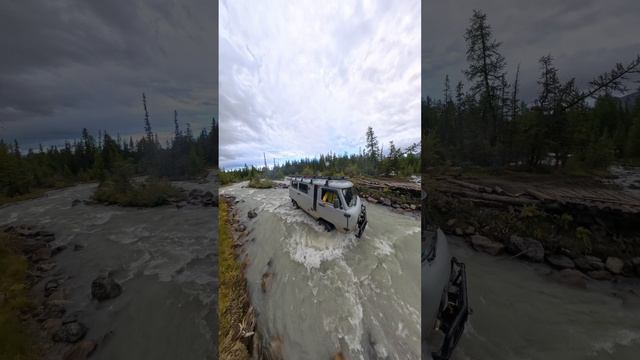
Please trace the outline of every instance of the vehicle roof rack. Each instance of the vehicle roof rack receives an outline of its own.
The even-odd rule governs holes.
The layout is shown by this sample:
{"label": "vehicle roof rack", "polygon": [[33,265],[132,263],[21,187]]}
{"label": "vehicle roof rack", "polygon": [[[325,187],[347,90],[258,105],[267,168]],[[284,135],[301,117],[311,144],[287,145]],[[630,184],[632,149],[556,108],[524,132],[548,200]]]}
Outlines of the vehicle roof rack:
{"label": "vehicle roof rack", "polygon": [[324,176],[294,175],[288,175],[288,176],[293,178],[310,179],[311,181],[316,180],[325,180],[325,186],[328,186],[328,182],[331,180],[346,180],[348,179],[344,176],[337,177],[335,176]]}

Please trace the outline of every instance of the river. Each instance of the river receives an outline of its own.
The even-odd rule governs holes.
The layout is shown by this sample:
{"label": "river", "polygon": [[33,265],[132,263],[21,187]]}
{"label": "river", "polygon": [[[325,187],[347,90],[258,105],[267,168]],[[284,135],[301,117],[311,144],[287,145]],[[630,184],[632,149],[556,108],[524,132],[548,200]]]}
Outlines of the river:
{"label": "river", "polygon": [[[420,359],[420,217],[396,213],[383,206],[367,204],[368,225],[360,240],[352,234],[327,232],[302,210],[293,208],[286,189],[245,189],[246,182],[221,188],[221,194],[234,195],[239,202],[234,207],[251,232],[246,251],[250,261],[246,272],[252,303],[258,314],[258,327],[268,339],[281,338],[284,359],[330,359],[340,351],[349,359]],[[262,275],[269,270],[273,273],[272,283],[264,293],[261,286]],[[255,219],[248,220],[247,212],[254,209],[258,215]]]}
{"label": "river", "polygon": [[[99,344],[91,359],[217,359],[216,336],[217,247],[215,240],[217,232],[217,208],[188,205],[180,209],[170,206],[143,209],[81,204],[72,207],[72,200],[89,200],[96,188],[96,184],[84,184],[49,192],[44,197],[0,207],[0,225],[17,224],[37,225],[55,233],[56,239],[53,244],[80,244],[85,248],[75,252],[72,245],[54,258],[58,266],[38,286],[55,276],[65,278],[64,287],[69,291],[67,313],[78,312],[80,320],[90,328],[85,338],[98,340]],[[93,278],[106,271],[112,271],[116,279],[123,287],[122,296],[100,303],[91,299],[90,288]],[[216,193],[212,175],[205,184],[181,182],[174,183],[186,189],[198,188]]]}
{"label": "river", "polygon": [[466,264],[469,290],[469,299],[473,313],[452,359],[524,359],[558,360],[587,359],[637,359],[640,353],[640,283],[637,279],[623,279],[617,284],[610,282],[588,281],[587,289],[574,288],[555,282],[549,278],[550,268],[544,264],[534,264],[506,257],[495,257],[474,251],[462,239],[449,236],[449,242],[452,253]]}

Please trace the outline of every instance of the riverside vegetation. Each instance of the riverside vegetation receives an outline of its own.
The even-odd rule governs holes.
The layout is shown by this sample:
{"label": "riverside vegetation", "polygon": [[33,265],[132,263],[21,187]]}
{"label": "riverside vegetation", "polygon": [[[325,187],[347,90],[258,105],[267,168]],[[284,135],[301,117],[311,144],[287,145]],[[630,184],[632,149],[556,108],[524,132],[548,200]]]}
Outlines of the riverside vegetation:
{"label": "riverside vegetation", "polygon": [[[163,145],[159,141],[157,133],[152,130],[146,97],[143,93],[144,123],[145,136],[135,140],[131,137],[125,139],[120,136],[113,137],[105,131],[100,131],[97,137],[91,135],[87,129],[83,129],[80,139],[65,143],[62,147],[53,146],[45,150],[41,145],[38,151],[31,149],[23,152],[18,142],[8,143],[0,140],[0,203],[18,200],[39,195],[46,190],[71,185],[78,182],[100,181],[100,186],[96,195],[98,200],[110,203],[139,206],[154,206],[164,203],[163,198],[170,197],[175,191],[164,179],[176,180],[200,177],[206,175],[208,168],[217,167],[218,151],[218,124],[213,118],[210,129],[204,129],[197,135],[193,134],[189,123],[184,130],[180,126],[177,112],[174,112],[174,136]],[[148,180],[142,183],[131,182],[132,176],[149,176]]]}
{"label": "riverside vegetation", "polygon": [[577,89],[575,78],[562,82],[551,55],[543,55],[539,61],[538,96],[528,103],[520,98],[519,65],[515,69],[511,84],[508,80],[506,59],[500,54],[501,43],[495,39],[485,13],[474,11],[465,35],[468,66],[464,71],[467,83],[460,82],[452,88],[449,77],[445,77],[442,100],[424,98],[422,105],[422,166],[426,177],[423,184],[428,196],[425,214],[428,223],[437,225],[451,233],[466,237],[474,247],[492,253],[507,252],[536,261],[546,261],[560,268],[577,268],[598,279],[610,278],[614,275],[640,275],[640,200],[625,190],[607,183],[610,166],[639,164],[640,156],[640,92],[621,97],[613,95],[626,92],[640,72],[640,56],[625,64],[617,64],[610,70],[594,78],[584,90]]}

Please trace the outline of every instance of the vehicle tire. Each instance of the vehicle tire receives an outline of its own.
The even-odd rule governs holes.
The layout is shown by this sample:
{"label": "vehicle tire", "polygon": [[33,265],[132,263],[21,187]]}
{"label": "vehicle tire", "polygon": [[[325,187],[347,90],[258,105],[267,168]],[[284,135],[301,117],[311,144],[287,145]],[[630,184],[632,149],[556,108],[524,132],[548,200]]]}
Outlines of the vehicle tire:
{"label": "vehicle tire", "polygon": [[332,224],[328,222],[323,219],[321,219],[319,220],[320,224],[324,226],[325,231],[330,232],[333,230],[333,226]]}
{"label": "vehicle tire", "polygon": [[296,201],[292,199],[292,204],[295,209],[298,209],[299,207]]}

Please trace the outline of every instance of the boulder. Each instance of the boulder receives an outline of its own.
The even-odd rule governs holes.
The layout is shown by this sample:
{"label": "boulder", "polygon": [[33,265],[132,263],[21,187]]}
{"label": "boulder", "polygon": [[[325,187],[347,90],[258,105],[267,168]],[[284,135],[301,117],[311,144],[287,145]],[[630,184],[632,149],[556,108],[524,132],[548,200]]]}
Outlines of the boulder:
{"label": "boulder", "polygon": [[449,219],[446,224],[448,228],[449,227],[453,227],[455,224],[457,220],[455,219]]}
{"label": "boulder", "polygon": [[242,232],[246,230],[247,229],[246,225],[242,224],[240,224],[236,227],[236,231],[238,232]]}
{"label": "boulder", "polygon": [[605,262],[605,266],[607,270],[614,274],[621,274],[623,270],[624,266],[624,262],[622,259],[615,257],[608,257]]}
{"label": "boulder", "polygon": [[380,197],[380,201],[386,206],[392,206],[392,203],[390,199],[385,198],[382,197],[381,199]]}
{"label": "boulder", "polygon": [[257,213],[253,210],[249,210],[247,214],[247,216],[251,219],[257,217]]}
{"label": "boulder", "polygon": [[110,275],[101,275],[92,281],[91,287],[91,291],[92,297],[98,300],[98,301],[102,301],[114,298],[120,295],[122,291],[121,285],[116,282]]}
{"label": "boulder", "polygon": [[56,300],[52,301],[46,301],[43,306],[42,311],[39,318],[42,320],[45,320],[53,318],[62,318],[66,311],[66,310],[63,304],[66,303],[63,301]]}
{"label": "boulder", "polygon": [[65,250],[67,247],[66,245],[62,244],[57,246],[52,249],[51,250],[51,256],[54,256]]}
{"label": "boulder", "polygon": [[456,227],[454,231],[455,235],[459,236],[463,236],[465,234],[464,231],[465,230],[460,229],[462,228]]}
{"label": "boulder", "polygon": [[467,226],[464,230],[465,235],[472,235],[476,233],[475,227],[471,226]]}
{"label": "boulder", "polygon": [[582,256],[574,259],[575,264],[577,268],[585,272],[599,270],[603,270],[604,266],[603,262],[598,258],[594,256]]}
{"label": "boulder", "polygon": [[565,269],[560,271],[552,273],[551,277],[557,281],[566,285],[581,288],[586,288],[586,276],[578,270],[572,269]]}
{"label": "boulder", "polygon": [[95,350],[97,346],[96,342],[92,340],[86,340],[86,339],[77,343],[63,355],[63,360],[83,360],[88,358]]}
{"label": "boulder", "polygon": [[267,271],[262,275],[261,282],[261,288],[263,293],[265,293],[269,290],[271,286],[271,282],[273,277],[273,273],[269,271]]}
{"label": "boulder", "polygon": [[43,322],[41,327],[45,334],[49,336],[52,336],[59,331],[63,324],[62,319],[58,318],[50,318],[52,319],[48,319]]}
{"label": "boulder", "polygon": [[47,247],[42,247],[33,252],[32,257],[32,261],[37,262],[50,259],[52,255],[51,249]]}
{"label": "boulder", "polygon": [[43,263],[39,264],[36,266],[36,270],[40,272],[48,272],[52,270],[52,269],[56,267],[56,263],[52,262],[48,262],[50,263]]}
{"label": "boulder", "polygon": [[82,201],[78,199],[74,199],[71,204],[71,207],[74,207],[78,205],[82,204]]}
{"label": "boulder", "polygon": [[371,203],[376,204],[378,201],[370,196],[366,198],[367,202]]}
{"label": "boulder", "polygon": [[520,236],[512,235],[508,243],[507,242],[506,250],[510,253],[529,260],[536,262],[542,262],[544,259],[544,249],[540,241],[534,239],[521,237]]}
{"label": "boulder", "polygon": [[505,246],[501,242],[494,241],[484,236],[480,235],[473,235],[471,238],[472,247],[478,251],[484,252],[491,255],[497,255],[501,253]]}
{"label": "boulder", "polygon": [[546,257],[547,262],[552,266],[557,269],[573,269],[575,268],[575,264],[572,259],[567,256],[563,255],[555,254],[554,255],[550,255]]}
{"label": "boulder", "polygon": [[54,279],[47,281],[44,286],[44,292],[46,297],[50,296],[53,293],[59,288],[62,283],[63,282],[59,279]]}
{"label": "boulder", "polygon": [[62,325],[58,331],[53,334],[52,339],[56,342],[75,343],[82,339],[86,334],[88,329],[85,325],[77,321],[68,323]]}
{"label": "boulder", "polygon": [[412,210],[416,210],[416,205],[412,204],[410,206],[411,211]]}
{"label": "boulder", "polygon": [[393,203],[391,204],[392,208],[396,209],[400,207],[400,205],[396,203]]}
{"label": "boulder", "polygon": [[608,271],[604,270],[593,270],[593,271],[586,272],[588,276],[596,280],[611,280],[613,279],[613,275]]}

